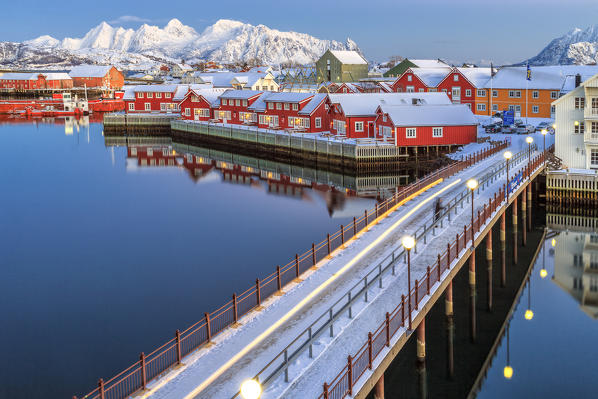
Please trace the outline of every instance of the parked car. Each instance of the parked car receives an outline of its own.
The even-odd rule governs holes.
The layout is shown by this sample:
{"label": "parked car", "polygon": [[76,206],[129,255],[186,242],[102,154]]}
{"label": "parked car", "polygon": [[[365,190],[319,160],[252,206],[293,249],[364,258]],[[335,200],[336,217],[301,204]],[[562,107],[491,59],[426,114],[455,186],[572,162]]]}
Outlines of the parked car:
{"label": "parked car", "polygon": [[502,128],[502,133],[508,134],[513,133],[515,126],[516,125],[503,125]]}
{"label": "parked car", "polygon": [[550,130],[552,127],[552,125],[547,122],[540,122],[536,127],[535,131],[540,131],[546,129],[546,130]]}
{"label": "parked car", "polygon": [[501,132],[502,128],[502,124],[494,123],[496,124],[492,124],[485,127],[485,131],[488,133],[497,133]]}

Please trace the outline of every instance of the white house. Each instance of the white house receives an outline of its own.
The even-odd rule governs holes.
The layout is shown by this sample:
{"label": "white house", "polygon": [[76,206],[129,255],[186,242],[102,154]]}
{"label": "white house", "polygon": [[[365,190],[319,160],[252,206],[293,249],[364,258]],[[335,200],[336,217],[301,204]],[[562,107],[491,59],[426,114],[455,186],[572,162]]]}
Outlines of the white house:
{"label": "white house", "polygon": [[216,88],[228,88],[248,90],[275,91],[279,91],[279,85],[275,80],[274,76],[269,72],[244,72],[240,73],[230,72],[196,72],[183,76],[181,83],[190,84],[210,84]]}
{"label": "white house", "polygon": [[555,108],[555,155],[562,159],[563,167],[577,169],[598,169],[598,74],[582,82],[581,75],[576,78],[574,88],[566,94],[552,103]]}
{"label": "white house", "polygon": [[176,78],[181,78],[185,74],[193,72],[193,68],[187,64],[177,63],[172,66],[171,71],[171,75]]}

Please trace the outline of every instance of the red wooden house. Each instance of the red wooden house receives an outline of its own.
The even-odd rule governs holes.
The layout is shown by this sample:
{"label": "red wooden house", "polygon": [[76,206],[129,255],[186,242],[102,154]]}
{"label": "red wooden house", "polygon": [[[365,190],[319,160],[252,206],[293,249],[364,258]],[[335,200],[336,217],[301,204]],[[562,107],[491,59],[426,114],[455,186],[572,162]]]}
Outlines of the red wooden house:
{"label": "red wooden house", "polygon": [[446,92],[453,103],[457,104],[461,103],[466,104],[470,109],[475,110],[476,106],[475,100],[477,93],[481,97],[486,97],[486,91],[483,87],[490,78],[490,68],[452,68],[451,72],[438,84],[438,91]]}
{"label": "red wooden house", "polygon": [[0,89],[27,90],[54,89],[68,89],[73,87],[73,81],[69,75],[65,73],[7,73],[0,76]]}
{"label": "red wooden house", "polygon": [[461,145],[476,142],[477,138],[477,120],[469,108],[462,104],[451,104],[447,105],[380,105],[376,111],[377,117],[375,122],[377,127],[376,138],[393,139],[397,146],[411,147]]}
{"label": "red wooden house", "polygon": [[315,94],[311,93],[276,92],[274,93],[269,93],[261,98],[259,103],[254,107],[258,114],[258,127],[267,128],[271,128],[292,129],[311,133],[315,133],[329,130],[329,113],[330,101],[327,95],[323,93],[319,93]]}
{"label": "red wooden house", "polygon": [[450,73],[451,68],[447,67],[448,68],[409,68],[392,83],[393,90],[396,92],[404,92],[408,93],[417,92],[435,92],[439,83]]}
{"label": "red wooden house", "polygon": [[257,124],[258,120],[257,113],[249,108],[263,95],[264,91],[244,90],[227,90],[220,95],[218,109],[214,110],[213,119],[217,120],[223,123],[238,124]]}
{"label": "red wooden house", "polygon": [[69,74],[73,80],[74,87],[87,87],[111,89],[121,89],[124,84],[124,76],[122,72],[118,70],[113,66],[107,65],[80,65],[73,68],[69,73]]}
{"label": "red wooden house", "polygon": [[140,85],[127,88],[123,100],[125,101],[127,113],[179,113],[179,104],[187,93],[189,89],[189,85]]}
{"label": "red wooden house", "polygon": [[181,102],[180,107],[182,118],[187,120],[206,121],[214,119],[214,109],[219,107],[220,101],[219,96],[224,93],[224,89],[190,89]]}

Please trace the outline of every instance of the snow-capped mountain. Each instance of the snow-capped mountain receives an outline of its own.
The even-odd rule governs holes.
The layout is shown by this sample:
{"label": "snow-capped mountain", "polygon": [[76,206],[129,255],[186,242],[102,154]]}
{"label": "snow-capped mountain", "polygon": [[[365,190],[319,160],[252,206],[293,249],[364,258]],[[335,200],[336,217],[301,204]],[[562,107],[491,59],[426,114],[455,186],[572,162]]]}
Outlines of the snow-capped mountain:
{"label": "snow-capped mountain", "polygon": [[598,63],[598,25],[593,25],[584,30],[577,28],[574,29],[564,35],[553,40],[537,55],[528,60],[530,64],[537,65],[576,64],[593,64]]}
{"label": "snow-capped mountain", "polygon": [[281,63],[294,62],[304,64],[315,62],[327,49],[348,50],[359,50],[355,42],[349,39],[344,43],[332,40],[323,40],[303,33],[278,31],[263,25],[253,25],[233,20],[221,19],[200,33],[173,18],[164,28],[144,24],[136,30],[114,27],[104,22],[93,28],[83,38],[66,38],[61,40],[45,35],[22,43],[0,42],[0,65],[15,67],[61,67],[82,63],[110,63],[126,69],[144,68],[162,62],[179,62],[184,59],[188,63],[210,60],[222,63],[242,62],[256,59],[264,63],[276,65]]}

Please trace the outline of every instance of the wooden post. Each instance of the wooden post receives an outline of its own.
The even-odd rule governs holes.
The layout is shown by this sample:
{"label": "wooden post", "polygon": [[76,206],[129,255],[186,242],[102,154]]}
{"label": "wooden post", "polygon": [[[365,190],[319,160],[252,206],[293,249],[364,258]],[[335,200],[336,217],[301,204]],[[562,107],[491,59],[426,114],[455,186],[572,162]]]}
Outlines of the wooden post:
{"label": "wooden post", "polygon": [[98,382],[98,386],[99,398],[101,399],[105,399],[105,391],[104,382],[102,378],[100,378]]}
{"label": "wooden post", "polygon": [[418,288],[419,284],[417,278],[415,281],[415,310],[418,310],[418,305],[419,301],[418,294],[419,289]]}
{"label": "wooden post", "polygon": [[211,328],[210,317],[209,313],[205,313],[206,324],[206,328],[207,342],[211,342]]}
{"label": "wooden post", "polygon": [[388,312],[386,312],[385,317],[386,325],[385,323],[386,333],[386,343],[387,347],[390,347],[390,316]]}
{"label": "wooden post", "polygon": [[296,277],[298,280],[299,276],[299,263],[298,254],[296,254],[295,257],[295,271]]}
{"label": "wooden post", "polygon": [[327,234],[327,247],[329,257],[331,253],[330,237],[330,235],[328,232]]}
{"label": "wooden post", "polygon": [[281,276],[280,267],[281,266],[277,265],[277,289],[279,293],[282,291]]}
{"label": "wooden post", "polygon": [[341,236],[341,245],[344,245],[344,226],[342,225],[340,226]]}
{"label": "wooden post", "polygon": [[[236,294],[233,294],[232,296],[233,308],[233,312],[234,324],[237,324],[238,320],[237,298]],[[277,271],[279,274],[279,266],[277,266]]]}
{"label": "wooden post", "polygon": [[370,332],[368,332],[368,367],[371,371],[372,368],[373,358],[372,337],[372,333]]}
{"label": "wooden post", "polygon": [[147,385],[146,363],[144,352],[141,352],[140,357],[141,381],[142,379],[142,389],[145,390]]}
{"label": "wooden post", "polygon": [[353,236],[356,236],[357,235],[356,224],[356,217],[353,217]]}
{"label": "wooden post", "polygon": [[348,373],[347,371],[348,377],[348,384],[349,395],[352,395],[353,393],[353,385],[352,366],[352,359],[351,355],[348,355],[347,362],[347,367]]}
{"label": "wooden post", "polygon": [[368,222],[368,213],[366,209],[364,213],[365,223],[365,228],[367,228]]}
{"label": "wooden post", "polygon": [[405,327],[404,326],[405,318],[405,296],[403,295],[401,295],[401,326]]}
{"label": "wooden post", "polygon": [[316,256],[315,243],[312,243],[312,266],[314,266],[315,268],[317,261]]}
{"label": "wooden post", "polygon": [[329,395],[328,391],[329,387],[327,383],[324,383],[323,386],[323,398],[325,399],[329,399]]}
{"label": "wooden post", "polygon": [[180,365],[181,363],[182,358],[181,353],[181,345],[180,330],[177,329],[175,333],[176,344],[177,358],[177,365]]}
{"label": "wooden post", "polygon": [[259,278],[257,279],[256,280],[256,297],[257,307],[260,307],[261,305],[261,295],[260,282]]}
{"label": "wooden post", "polygon": [[430,266],[427,266],[426,278],[427,284],[426,288],[427,290],[427,295],[431,294],[430,293]]}

